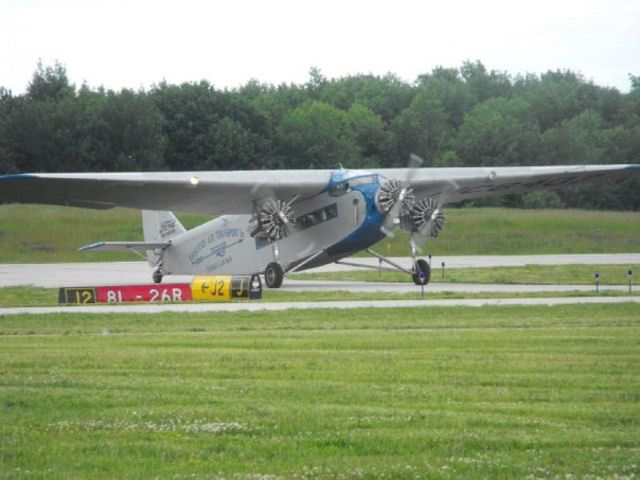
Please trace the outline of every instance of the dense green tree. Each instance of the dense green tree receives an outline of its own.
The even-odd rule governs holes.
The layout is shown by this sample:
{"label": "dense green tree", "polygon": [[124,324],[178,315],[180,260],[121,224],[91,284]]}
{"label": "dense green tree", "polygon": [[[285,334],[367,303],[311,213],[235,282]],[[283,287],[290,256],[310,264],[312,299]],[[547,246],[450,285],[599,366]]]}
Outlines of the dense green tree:
{"label": "dense green tree", "polygon": [[554,126],[577,115],[587,109],[596,109],[598,103],[597,99],[596,90],[592,84],[587,82],[579,75],[569,71],[550,71],[538,77],[531,74],[517,80],[514,89],[514,93],[529,103],[542,131]]}
{"label": "dense green tree", "polygon": [[65,66],[57,62],[52,66],[44,66],[40,60],[27,88],[27,94],[30,99],[39,101],[50,100],[59,101],[75,95],[75,87],[69,83]]}
{"label": "dense green tree", "polygon": [[[640,163],[640,77],[630,75],[631,91],[625,94],[611,88],[598,87],[572,71],[552,71],[539,75],[528,74],[514,78],[503,72],[490,71],[479,61],[463,63],[459,69],[438,67],[419,76],[414,84],[406,82],[393,75],[353,75],[336,79],[327,78],[318,68],[312,68],[307,83],[271,85],[253,80],[236,89],[219,90],[206,81],[173,85],[163,82],[149,90],[115,92],[83,85],[78,90],[70,83],[64,65],[46,66],[39,62],[25,94],[16,95],[0,87],[0,173],[34,171],[81,171],[302,168],[406,166],[412,152],[425,159],[425,166],[442,166],[611,163]],[[502,205],[543,206],[586,206],[596,208],[640,208],[640,181],[632,179],[616,184],[584,185],[571,189],[490,200]]]}
{"label": "dense green tree", "polygon": [[73,133],[76,120],[76,111],[73,98],[62,101],[36,101],[29,99],[22,99],[18,108],[12,109],[11,113],[5,118],[3,130],[17,167],[22,171],[63,171],[84,170],[86,167],[78,162],[74,150],[74,142]]}
{"label": "dense green tree", "polygon": [[209,126],[209,130],[200,138],[196,139],[196,143],[205,149],[201,152],[202,160],[196,165],[196,169],[209,170],[257,169],[263,166],[257,162],[259,155],[257,148],[258,143],[255,138],[255,134],[236,121],[228,117],[224,117]]}
{"label": "dense green tree", "polygon": [[207,152],[206,138],[211,126],[217,119],[214,106],[213,88],[206,80],[198,83],[185,83],[181,85],[169,85],[165,81],[152,89],[151,95],[162,115],[163,121],[162,132],[167,141],[164,159],[168,167],[173,170],[193,170],[200,162],[204,161],[203,154]]}
{"label": "dense green tree", "polygon": [[377,115],[368,108],[358,103],[353,103],[347,112],[349,125],[353,132],[355,140],[360,151],[358,156],[362,157],[362,164],[357,166],[377,166],[383,163],[391,145],[392,134],[386,129],[384,121]]}
{"label": "dense green tree", "polygon": [[591,164],[607,162],[604,156],[606,146],[605,141],[604,121],[598,113],[592,110],[585,111],[568,120],[566,120],[544,132],[540,139],[540,154],[538,164]]}
{"label": "dense green tree", "polygon": [[430,166],[433,161],[448,145],[452,139],[453,130],[450,126],[447,113],[439,98],[427,90],[422,90],[414,98],[410,106],[401,113],[395,120],[392,127],[397,143],[397,156],[393,166],[406,166],[411,153],[416,154],[427,161]]}
{"label": "dense green tree", "polygon": [[112,152],[111,160],[104,158],[105,164],[100,166],[106,170],[154,170],[164,168],[164,157],[165,141],[161,130],[163,119],[161,113],[151,98],[143,92],[136,93],[130,90],[125,89],[120,92],[108,92],[102,109],[99,113],[99,124],[107,125],[107,141]]}
{"label": "dense green tree", "polygon": [[9,135],[8,128],[8,119],[12,110],[18,101],[9,90],[0,86],[0,174],[17,173],[18,170],[14,151],[15,147]]}
{"label": "dense green tree", "polygon": [[535,164],[538,157],[538,143],[540,136],[539,129],[528,103],[521,99],[511,99],[501,97],[490,99],[476,106],[465,116],[465,120],[458,132],[455,143],[455,147],[465,165],[494,165],[499,166]]}
{"label": "dense green tree", "polygon": [[509,96],[512,88],[512,82],[507,73],[494,71],[487,72],[486,68],[480,61],[472,62],[466,61],[460,69],[461,76],[472,93],[475,96],[476,102],[482,102],[490,98]]}
{"label": "dense green tree", "polygon": [[366,107],[377,115],[381,117],[383,121],[389,122],[409,105],[414,94],[412,87],[391,74],[383,76],[365,75],[350,76],[328,82],[324,82],[321,86],[319,99],[343,110],[347,110],[356,103]]}
{"label": "dense green tree", "polygon": [[436,101],[441,104],[446,115],[447,126],[455,129],[459,128],[463,121],[465,113],[469,111],[479,101],[468,84],[464,82],[458,70],[454,69],[438,68],[433,70],[431,74],[419,76],[419,85],[422,87],[417,91],[415,98],[422,95],[430,98],[432,102]]}
{"label": "dense green tree", "polygon": [[323,102],[317,101],[311,101],[291,111],[283,120],[280,132],[282,154],[288,159],[291,168],[334,168],[339,165],[348,165],[360,163],[361,155],[349,117],[347,113]]}

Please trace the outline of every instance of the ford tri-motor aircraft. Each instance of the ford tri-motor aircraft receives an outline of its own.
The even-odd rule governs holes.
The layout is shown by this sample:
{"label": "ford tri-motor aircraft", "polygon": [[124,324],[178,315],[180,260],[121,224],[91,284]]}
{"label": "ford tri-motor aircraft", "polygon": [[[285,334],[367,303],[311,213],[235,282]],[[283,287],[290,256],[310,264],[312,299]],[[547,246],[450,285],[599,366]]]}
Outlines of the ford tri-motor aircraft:
{"label": "ford tri-motor aircraft", "polygon": [[[585,166],[378,169],[370,171],[338,170],[287,170],[194,172],[34,174],[0,175],[0,203],[20,202],[106,209],[118,206],[142,209],[144,241],[122,242],[99,242],[82,248],[86,250],[129,249],[145,253],[154,270],[153,279],[157,284],[167,274],[245,274],[264,273],[267,287],[280,288],[285,274],[336,262],[372,246],[398,228],[410,232],[407,250],[413,260],[413,266],[403,267],[369,250],[381,260],[411,275],[416,284],[428,284],[431,269],[425,260],[417,258],[420,247],[429,236],[437,236],[444,226],[443,204],[491,196],[520,193],[540,188],[556,189],[591,181],[620,181],[640,172],[640,165],[593,165]],[[214,219],[187,232],[171,211],[211,214]]]}

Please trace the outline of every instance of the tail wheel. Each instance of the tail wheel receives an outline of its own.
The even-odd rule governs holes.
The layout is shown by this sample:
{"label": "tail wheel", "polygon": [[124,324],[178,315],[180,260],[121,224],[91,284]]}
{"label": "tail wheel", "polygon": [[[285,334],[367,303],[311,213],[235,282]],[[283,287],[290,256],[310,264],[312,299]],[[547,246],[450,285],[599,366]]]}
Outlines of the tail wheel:
{"label": "tail wheel", "polygon": [[423,259],[418,259],[415,263],[412,276],[413,281],[417,285],[426,285],[429,283],[431,274],[431,268],[428,262]]}
{"label": "tail wheel", "polygon": [[284,273],[281,265],[276,262],[272,262],[267,265],[264,276],[266,285],[270,288],[278,288],[283,284]]}

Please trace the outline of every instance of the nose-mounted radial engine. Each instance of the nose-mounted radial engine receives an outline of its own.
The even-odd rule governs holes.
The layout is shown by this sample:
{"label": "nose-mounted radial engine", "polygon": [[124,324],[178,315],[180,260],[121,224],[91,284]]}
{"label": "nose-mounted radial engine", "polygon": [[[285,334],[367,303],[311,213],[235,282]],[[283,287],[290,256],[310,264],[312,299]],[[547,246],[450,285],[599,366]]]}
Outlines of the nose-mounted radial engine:
{"label": "nose-mounted radial engine", "polygon": [[288,201],[276,200],[270,197],[257,210],[252,218],[253,227],[250,236],[254,237],[258,236],[264,238],[273,243],[273,255],[274,261],[268,264],[265,270],[265,282],[271,288],[277,288],[281,286],[284,276],[284,272],[282,267],[278,261],[279,257],[278,241],[288,236],[290,227],[295,224],[295,214],[291,205],[297,198],[297,196]]}
{"label": "nose-mounted radial engine", "polygon": [[388,179],[380,188],[376,197],[376,205],[378,209],[385,217],[382,227],[383,233],[390,235],[395,225],[411,233],[410,246],[413,264],[412,276],[416,284],[427,284],[430,276],[430,265],[423,259],[416,259],[418,250],[429,236],[436,237],[443,230],[445,218],[443,210],[435,198],[424,198],[417,200],[413,190],[409,184],[396,179]]}

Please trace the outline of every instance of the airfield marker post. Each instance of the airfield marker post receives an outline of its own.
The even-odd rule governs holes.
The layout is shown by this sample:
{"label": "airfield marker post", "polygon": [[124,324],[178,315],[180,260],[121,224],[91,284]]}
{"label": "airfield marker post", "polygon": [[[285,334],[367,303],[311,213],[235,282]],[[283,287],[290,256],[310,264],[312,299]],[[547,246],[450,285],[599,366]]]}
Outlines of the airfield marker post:
{"label": "airfield marker post", "polygon": [[432,259],[432,255],[430,254],[428,255],[429,265],[431,266]]}
{"label": "airfield marker post", "polygon": [[628,279],[628,289],[630,295],[632,292],[632,282],[633,272],[630,268],[627,273]]}
{"label": "airfield marker post", "polygon": [[424,299],[424,294],[426,279],[426,274],[424,271],[420,271],[419,276],[421,287],[421,298]]}
{"label": "airfield marker post", "polygon": [[378,281],[381,281],[382,262],[382,259],[380,258],[378,258],[379,265],[378,270]]}
{"label": "airfield marker post", "polygon": [[599,293],[600,281],[600,275],[597,271],[594,276],[595,280],[596,289],[596,293]]}
{"label": "airfield marker post", "polygon": [[444,282],[445,276],[445,263],[446,262],[442,261],[441,266],[441,271],[442,279]]}

